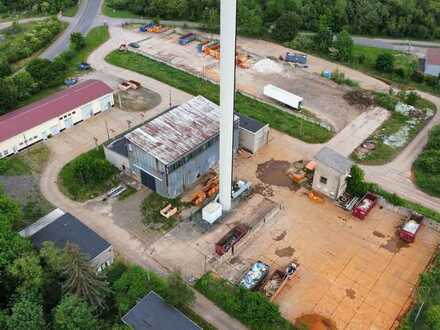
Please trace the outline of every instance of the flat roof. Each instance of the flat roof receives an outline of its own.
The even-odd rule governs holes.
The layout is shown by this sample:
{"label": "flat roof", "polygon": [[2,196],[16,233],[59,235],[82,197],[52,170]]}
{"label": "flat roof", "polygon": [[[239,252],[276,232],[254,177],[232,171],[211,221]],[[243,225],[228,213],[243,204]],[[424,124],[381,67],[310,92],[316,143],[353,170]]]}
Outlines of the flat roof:
{"label": "flat roof", "polygon": [[426,60],[427,64],[434,65],[440,65],[440,48],[428,48],[427,51],[426,56]]}
{"label": "flat roof", "polygon": [[256,133],[266,126],[268,126],[268,124],[264,124],[252,118],[251,118],[239,113],[238,115],[240,119],[240,123],[239,125],[240,127],[245,129],[254,133]]}
{"label": "flat roof", "polygon": [[170,164],[174,162],[212,138],[219,134],[220,122],[220,107],[202,96],[198,96],[185,103],[172,109],[153,119],[142,126],[127,134],[126,137],[129,141],[166,165]]}
{"label": "flat roof", "polygon": [[333,169],[339,173],[344,174],[350,171],[352,166],[353,166],[353,162],[348,159],[332,149],[328,147],[323,147],[318,153],[315,158],[318,162],[327,166]]}
{"label": "flat roof", "polygon": [[6,114],[0,117],[0,142],[4,141],[52,119],[77,108],[105,95],[112,93],[113,91],[108,85],[101,81],[91,79],[78,84],[72,87],[63,90],[41,100]]}
{"label": "flat roof", "polygon": [[164,302],[163,298],[158,295],[154,291],[150,291],[147,295],[140,300],[127,314],[122,317],[122,321],[126,324],[130,326],[135,330],[202,330],[202,328],[200,327],[178,310]]}
{"label": "flat roof", "polygon": [[77,245],[81,252],[85,254],[92,260],[110,247],[112,245],[95,232],[85,225],[79,220],[69,213],[65,213],[59,209],[57,209],[20,232],[23,237],[30,237],[32,242],[37,248],[41,248],[45,241],[53,242],[58,248],[63,249],[68,242]]}

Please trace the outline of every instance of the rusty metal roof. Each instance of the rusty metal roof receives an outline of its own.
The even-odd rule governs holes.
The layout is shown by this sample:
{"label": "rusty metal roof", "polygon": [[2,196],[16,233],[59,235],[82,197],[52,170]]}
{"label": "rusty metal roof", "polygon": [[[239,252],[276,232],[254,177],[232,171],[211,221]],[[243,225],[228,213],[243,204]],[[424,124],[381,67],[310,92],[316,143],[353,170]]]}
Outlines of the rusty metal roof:
{"label": "rusty metal roof", "polygon": [[205,142],[219,134],[219,130],[220,110],[219,106],[203,97],[198,96],[183,104],[166,112],[126,135],[127,139],[166,165],[170,164],[179,159],[186,154],[192,151]]}

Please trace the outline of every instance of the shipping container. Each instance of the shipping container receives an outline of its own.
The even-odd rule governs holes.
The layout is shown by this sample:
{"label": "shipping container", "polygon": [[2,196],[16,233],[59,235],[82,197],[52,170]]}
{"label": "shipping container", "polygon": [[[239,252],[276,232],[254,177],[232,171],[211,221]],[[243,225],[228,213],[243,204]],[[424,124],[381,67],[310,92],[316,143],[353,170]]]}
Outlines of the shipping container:
{"label": "shipping container", "polygon": [[248,233],[250,228],[246,225],[244,224],[240,224],[238,225],[232,229],[215,244],[215,250],[218,255],[221,256],[228,252],[236,244]]}
{"label": "shipping container", "polygon": [[285,58],[286,62],[290,62],[294,63],[303,64],[303,65],[307,64],[307,55],[304,54],[294,53],[287,52]]}
{"label": "shipping container", "polygon": [[180,37],[179,40],[179,44],[182,45],[186,45],[195,40],[196,40],[196,35],[193,33],[189,33],[185,35]]}
{"label": "shipping container", "polygon": [[358,203],[353,209],[352,214],[356,217],[361,220],[364,220],[366,217],[374,207],[376,204],[378,199],[377,196],[369,192],[365,194],[365,195]]}
{"label": "shipping container", "polygon": [[406,242],[410,243],[414,242],[417,233],[421,227],[422,224],[425,217],[421,215],[416,213],[413,213],[409,215],[401,229],[400,228],[399,234],[400,238]]}

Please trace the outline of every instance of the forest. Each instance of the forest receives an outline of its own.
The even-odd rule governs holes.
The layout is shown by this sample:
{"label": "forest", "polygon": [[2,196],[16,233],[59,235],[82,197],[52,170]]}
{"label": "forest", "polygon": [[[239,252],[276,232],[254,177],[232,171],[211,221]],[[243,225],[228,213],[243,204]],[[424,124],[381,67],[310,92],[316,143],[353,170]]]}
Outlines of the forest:
{"label": "forest", "polygon": [[19,14],[23,13],[44,14],[44,15],[51,14],[56,14],[61,10],[67,8],[73,7],[79,0],[0,0],[0,14]]}
{"label": "forest", "polygon": [[[297,0],[239,0],[239,29],[241,34],[255,36],[261,36],[272,32],[272,30],[282,26],[284,21],[289,17],[294,19],[297,29],[314,32],[318,30],[320,20],[324,15],[331,23],[333,31],[338,32],[345,30],[353,34],[375,36],[385,36],[399,38],[408,37],[422,39],[440,39],[440,2],[436,0]],[[163,19],[171,19],[203,22],[210,28],[219,21],[219,0],[107,0],[108,5],[116,10],[123,9],[147,17],[159,17]]]}

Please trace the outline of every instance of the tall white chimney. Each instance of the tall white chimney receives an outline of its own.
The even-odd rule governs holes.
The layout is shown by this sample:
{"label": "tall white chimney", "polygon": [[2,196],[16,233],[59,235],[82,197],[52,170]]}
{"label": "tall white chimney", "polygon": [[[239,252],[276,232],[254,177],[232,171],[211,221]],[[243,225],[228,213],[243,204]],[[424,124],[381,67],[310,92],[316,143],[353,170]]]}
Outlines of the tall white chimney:
{"label": "tall white chimney", "polygon": [[235,67],[236,30],[237,0],[221,0],[221,19],[220,38],[221,48],[220,71],[220,106],[221,110],[220,127],[220,156],[219,160],[220,176],[220,201],[224,211],[229,211],[231,207],[232,179],[233,145],[233,133],[235,90]]}

